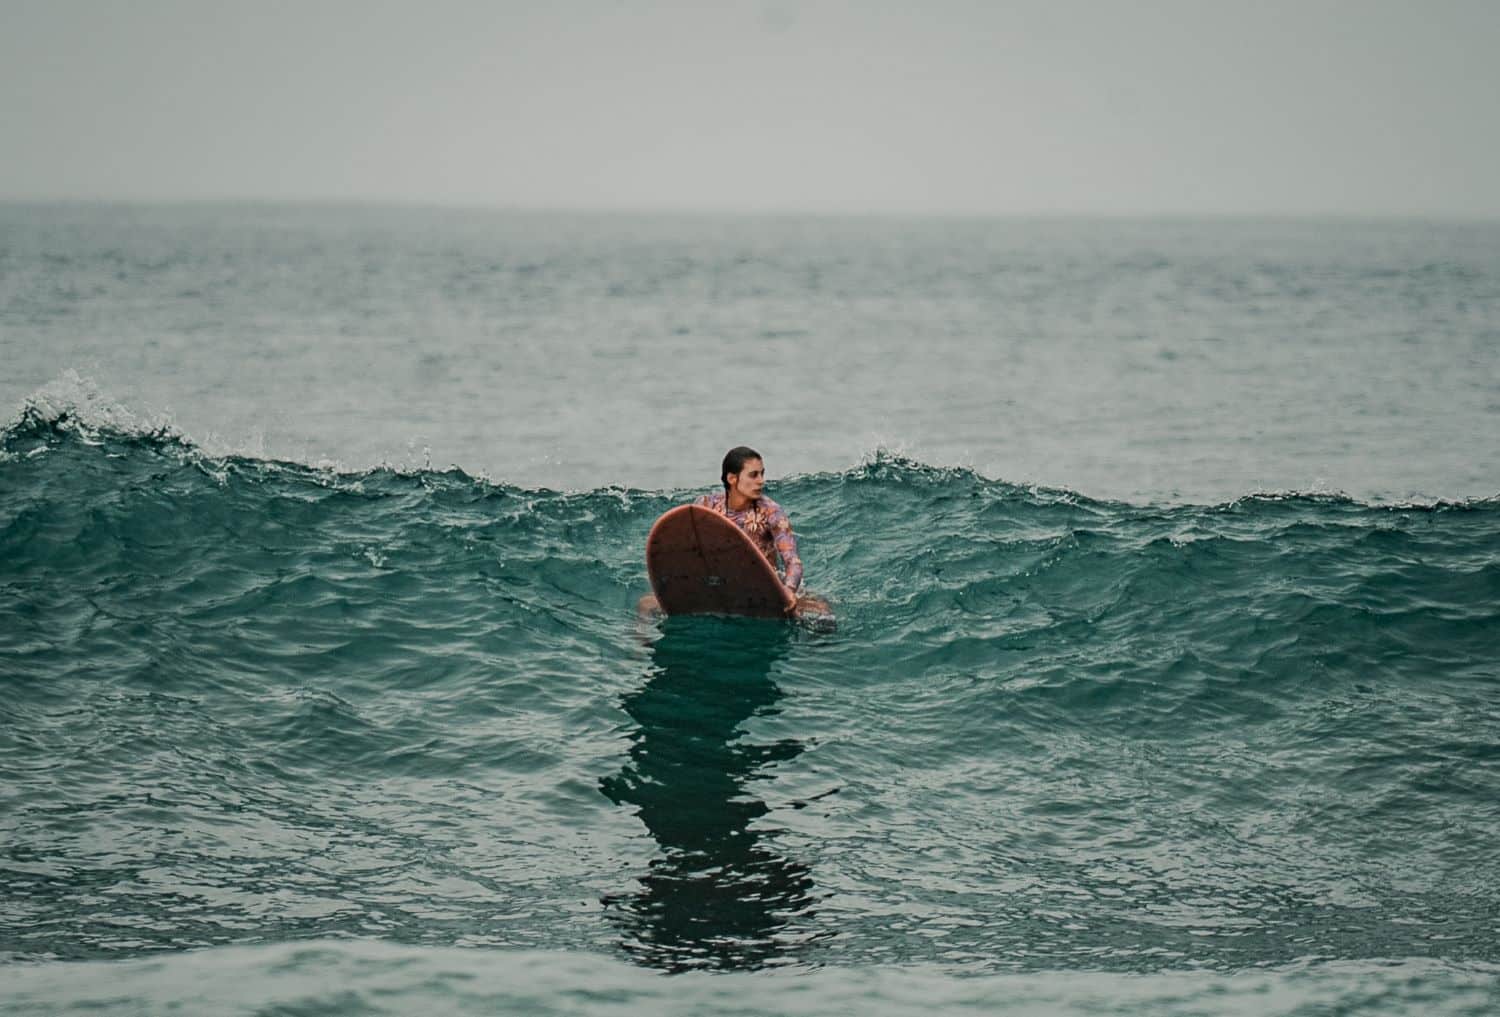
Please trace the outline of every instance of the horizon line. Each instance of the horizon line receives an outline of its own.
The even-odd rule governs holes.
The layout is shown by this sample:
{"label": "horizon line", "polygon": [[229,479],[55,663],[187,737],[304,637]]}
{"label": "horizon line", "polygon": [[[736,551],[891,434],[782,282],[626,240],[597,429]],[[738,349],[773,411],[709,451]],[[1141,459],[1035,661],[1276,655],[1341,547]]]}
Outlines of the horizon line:
{"label": "horizon line", "polygon": [[300,196],[126,196],[26,195],[0,194],[0,206],[193,207],[217,206],[306,208],[311,207],[456,212],[478,212],[515,215],[662,216],[742,218],[875,219],[1106,221],[1415,222],[1472,225],[1500,224],[1500,212],[1461,212],[1449,209],[1373,211],[1369,210],[1196,210],[1167,208],[1135,210],[1047,208],[1029,210],[851,206],[777,205],[742,207],[708,204],[624,204],[508,203],[497,201],[398,197]]}

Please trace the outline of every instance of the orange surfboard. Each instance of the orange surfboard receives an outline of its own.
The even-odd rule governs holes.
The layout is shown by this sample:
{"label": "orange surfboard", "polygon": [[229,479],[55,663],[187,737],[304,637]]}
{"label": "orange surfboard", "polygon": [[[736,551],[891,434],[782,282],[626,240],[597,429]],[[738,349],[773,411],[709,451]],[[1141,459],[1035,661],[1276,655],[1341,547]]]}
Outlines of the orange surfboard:
{"label": "orange surfboard", "polygon": [[646,564],[653,591],[665,614],[724,614],[766,618],[785,618],[797,602],[760,550],[737,526],[719,514],[699,505],[683,505],[667,511],[654,524],[647,539]]}

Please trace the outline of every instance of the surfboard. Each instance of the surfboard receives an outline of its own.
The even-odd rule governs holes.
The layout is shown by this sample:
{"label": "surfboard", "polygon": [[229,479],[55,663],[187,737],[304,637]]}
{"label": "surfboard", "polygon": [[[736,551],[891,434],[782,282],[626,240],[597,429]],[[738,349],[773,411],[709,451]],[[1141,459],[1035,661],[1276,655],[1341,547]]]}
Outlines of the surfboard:
{"label": "surfboard", "polygon": [[797,600],[781,582],[771,564],[745,533],[723,516],[699,505],[682,505],[667,511],[654,523],[646,542],[646,563],[651,585],[664,614],[720,614],[767,618],[785,618]]}

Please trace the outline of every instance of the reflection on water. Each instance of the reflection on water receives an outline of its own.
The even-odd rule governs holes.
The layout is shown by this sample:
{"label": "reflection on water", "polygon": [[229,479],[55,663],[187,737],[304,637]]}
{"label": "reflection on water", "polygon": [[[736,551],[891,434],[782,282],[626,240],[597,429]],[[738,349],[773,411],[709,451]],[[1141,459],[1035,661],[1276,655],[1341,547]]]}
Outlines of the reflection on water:
{"label": "reflection on water", "polygon": [[663,621],[663,633],[652,649],[652,667],[648,683],[623,698],[622,705],[635,724],[629,758],[619,774],[601,780],[601,791],[617,804],[632,804],[661,849],[636,891],[604,902],[625,926],[624,948],[643,962],[667,970],[756,968],[775,961],[792,945],[787,924],[810,907],[812,882],[806,867],[775,852],[774,834],[751,827],[768,809],[752,792],[751,781],[773,779],[770,764],[795,758],[804,748],[795,739],[755,745],[742,739],[744,721],[773,710],[782,693],[769,674],[788,649],[790,633],[784,624],[711,618],[676,618]]}

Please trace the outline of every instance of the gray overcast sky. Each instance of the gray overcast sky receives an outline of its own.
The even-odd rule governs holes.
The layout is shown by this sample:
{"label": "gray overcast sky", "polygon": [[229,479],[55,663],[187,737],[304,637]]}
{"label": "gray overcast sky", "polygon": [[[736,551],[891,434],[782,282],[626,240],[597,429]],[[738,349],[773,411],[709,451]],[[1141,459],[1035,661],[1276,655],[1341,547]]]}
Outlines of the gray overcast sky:
{"label": "gray overcast sky", "polygon": [[0,0],[0,198],[334,198],[535,207],[1021,213],[1350,214],[1500,218],[1500,0],[1222,2],[1185,0],[885,3],[426,2],[214,0]]}

